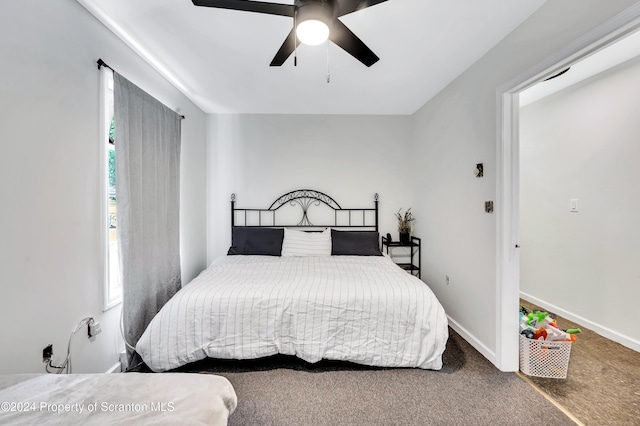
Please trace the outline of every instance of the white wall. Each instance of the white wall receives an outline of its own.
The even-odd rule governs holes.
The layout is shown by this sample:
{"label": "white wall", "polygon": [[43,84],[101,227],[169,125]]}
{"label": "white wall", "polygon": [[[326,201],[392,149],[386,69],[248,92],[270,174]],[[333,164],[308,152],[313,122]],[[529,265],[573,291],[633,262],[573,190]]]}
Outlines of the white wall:
{"label": "white wall", "polygon": [[[637,219],[640,208],[640,168],[638,162],[640,158],[640,59],[635,59],[521,109],[520,121],[521,185],[521,291],[548,305],[560,307],[565,313],[588,321],[582,324],[598,331],[609,329],[614,339],[640,351],[640,330],[637,326],[640,316],[637,302],[640,298],[640,224]],[[570,199],[579,199],[579,212],[569,212]]]}
{"label": "white wall", "polygon": [[[417,112],[413,117],[412,157],[414,161],[413,195],[417,219],[416,232],[423,237],[423,279],[429,284],[443,304],[454,327],[491,361],[496,363],[497,328],[496,319],[496,217],[483,211],[484,200],[496,200],[496,89],[567,45],[635,2],[627,0],[602,1],[592,0],[567,0],[548,2],[464,73]],[[477,180],[471,172],[476,162],[484,162],[485,177]],[[451,276],[450,286],[445,285],[444,274]]]}
{"label": "white wall", "polygon": [[409,117],[393,116],[243,115],[230,114],[226,115],[209,115],[207,119],[208,161],[208,261],[225,254],[230,244],[230,193],[237,193],[237,207],[267,207],[279,196],[291,190],[306,188],[318,190],[332,196],[343,208],[372,206],[375,192],[380,194],[380,234],[392,233],[397,238],[396,220],[393,214],[400,208],[408,209],[413,203],[411,183],[411,160],[408,154],[409,140]]}
{"label": "white wall", "polygon": [[[214,115],[206,118],[206,154],[204,114],[118,40],[75,1],[28,0],[6,4],[0,17],[0,140],[2,144],[0,191],[2,206],[0,264],[2,291],[0,302],[0,372],[42,372],[41,349],[53,342],[58,360],[62,355],[70,332],[79,319],[91,314],[101,322],[104,332],[94,344],[83,338],[74,343],[75,372],[104,371],[116,362],[121,345],[117,330],[119,307],[101,314],[98,177],[98,73],[94,62],[100,57],[147,92],[188,117],[183,123],[181,222],[183,281],[187,282],[213,258],[224,253],[229,245],[229,194],[236,191],[240,207],[245,201],[262,205],[284,192],[305,186],[331,194],[344,206],[370,204],[374,191],[381,194],[381,233],[395,232],[394,212],[412,205],[417,218],[416,234],[423,237],[425,277],[458,327],[464,329],[469,340],[491,359],[495,346],[495,217],[482,212],[482,202],[495,197],[495,88],[635,2],[628,0],[569,0],[548,3],[412,117]],[[474,163],[485,162],[485,179],[476,181],[472,173]],[[444,287],[444,273],[451,275],[451,285]],[[205,192],[208,211],[205,217]]]}
{"label": "white wall", "polygon": [[1,202],[0,239],[0,373],[43,372],[42,350],[49,342],[54,344],[54,361],[63,361],[70,332],[83,317],[92,316],[101,322],[103,332],[92,344],[80,333],[73,346],[74,372],[103,372],[116,363],[122,345],[119,329],[120,306],[102,313],[102,293],[100,247],[99,150],[99,74],[95,61],[100,57],[136,84],[169,106],[187,116],[183,122],[181,192],[181,251],[185,283],[206,265],[205,208],[205,115],[129,49],[74,0],[53,1],[27,0],[4,4],[0,19],[0,122],[0,196]]}

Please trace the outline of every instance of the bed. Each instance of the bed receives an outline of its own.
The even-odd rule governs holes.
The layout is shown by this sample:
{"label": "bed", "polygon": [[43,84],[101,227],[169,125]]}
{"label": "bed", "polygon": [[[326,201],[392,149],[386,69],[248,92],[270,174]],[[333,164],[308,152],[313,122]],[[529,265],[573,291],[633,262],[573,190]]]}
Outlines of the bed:
{"label": "bed", "polygon": [[139,373],[120,374],[81,374],[59,375],[55,374],[41,375],[32,374],[0,375],[0,424],[24,425],[43,424],[79,425],[147,424],[164,425],[208,425],[219,426],[226,425],[229,416],[236,408],[237,398],[234,390],[228,380],[220,376],[209,374],[170,373],[154,375]]}
{"label": "bed", "polygon": [[[136,345],[136,349],[148,367],[157,372],[171,370],[207,357],[226,359],[252,359],[278,354],[293,355],[312,363],[322,359],[339,360],[380,367],[413,367],[436,370],[442,368],[442,357],[448,336],[447,319],[441,304],[426,284],[400,268],[379,250],[378,222],[378,197],[376,193],[373,208],[343,209],[331,197],[313,190],[297,190],[281,196],[268,209],[237,209],[234,195],[231,202],[232,245],[227,256],[219,258],[171,299],[152,320]],[[285,226],[280,226],[277,217],[291,215],[279,212],[284,206],[302,208],[302,219]],[[324,215],[310,213],[310,207],[322,207],[332,220],[319,226],[316,219]]]}

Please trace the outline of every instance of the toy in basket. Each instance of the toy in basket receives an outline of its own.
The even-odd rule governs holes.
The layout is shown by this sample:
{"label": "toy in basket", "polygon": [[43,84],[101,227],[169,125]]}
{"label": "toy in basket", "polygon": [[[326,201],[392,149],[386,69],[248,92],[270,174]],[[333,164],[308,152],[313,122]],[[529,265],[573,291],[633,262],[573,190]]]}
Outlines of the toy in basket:
{"label": "toy in basket", "polygon": [[576,340],[575,334],[580,332],[580,329],[560,330],[554,319],[550,318],[548,313],[538,311],[532,312],[521,306],[520,318],[519,355],[520,371],[529,376],[552,378],[567,378],[568,367],[572,342]]}

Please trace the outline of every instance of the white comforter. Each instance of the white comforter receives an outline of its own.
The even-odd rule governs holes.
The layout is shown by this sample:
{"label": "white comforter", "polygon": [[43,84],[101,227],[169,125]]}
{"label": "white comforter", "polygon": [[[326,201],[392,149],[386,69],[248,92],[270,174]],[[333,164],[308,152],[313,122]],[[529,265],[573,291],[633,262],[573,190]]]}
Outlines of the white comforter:
{"label": "white comforter", "polygon": [[23,425],[177,425],[209,425],[220,426],[227,425],[228,416],[236,409],[237,399],[234,389],[227,379],[218,375],[177,373],[157,374],[127,373],[123,374],[46,374],[0,375],[0,424]]}
{"label": "white comforter", "polygon": [[226,256],[217,260],[171,299],[154,318],[137,344],[136,350],[153,371],[165,371],[208,357],[230,359],[247,359],[279,354],[295,355],[309,362],[316,362],[322,359],[345,360],[367,365],[394,367],[417,367],[427,369],[441,369],[442,356],[448,336],[447,321],[443,308],[427,285],[399,268],[386,256],[272,257],[266,256]]}

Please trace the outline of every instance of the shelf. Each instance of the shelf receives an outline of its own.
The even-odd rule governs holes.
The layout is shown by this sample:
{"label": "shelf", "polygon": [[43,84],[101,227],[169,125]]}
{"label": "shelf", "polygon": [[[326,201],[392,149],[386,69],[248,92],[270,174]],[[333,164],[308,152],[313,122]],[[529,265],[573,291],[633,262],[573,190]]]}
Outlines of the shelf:
{"label": "shelf", "polygon": [[[389,241],[386,237],[382,236],[382,249],[386,248],[386,252],[391,258],[410,257],[410,262],[395,262],[398,266],[409,273],[418,277],[419,279],[421,276],[421,238],[411,236],[411,241],[407,243],[403,243],[399,241]],[[406,253],[394,255],[390,249],[399,247],[411,249]]]}
{"label": "shelf", "polygon": [[419,269],[418,267],[412,264],[408,263],[396,263],[398,266],[407,271],[418,271]]}
{"label": "shelf", "polygon": [[[398,241],[393,241],[391,242],[385,242],[384,245],[386,245],[390,247],[418,247],[420,243],[414,242],[406,243],[402,243]],[[418,237],[414,237],[412,238],[416,238]]]}

